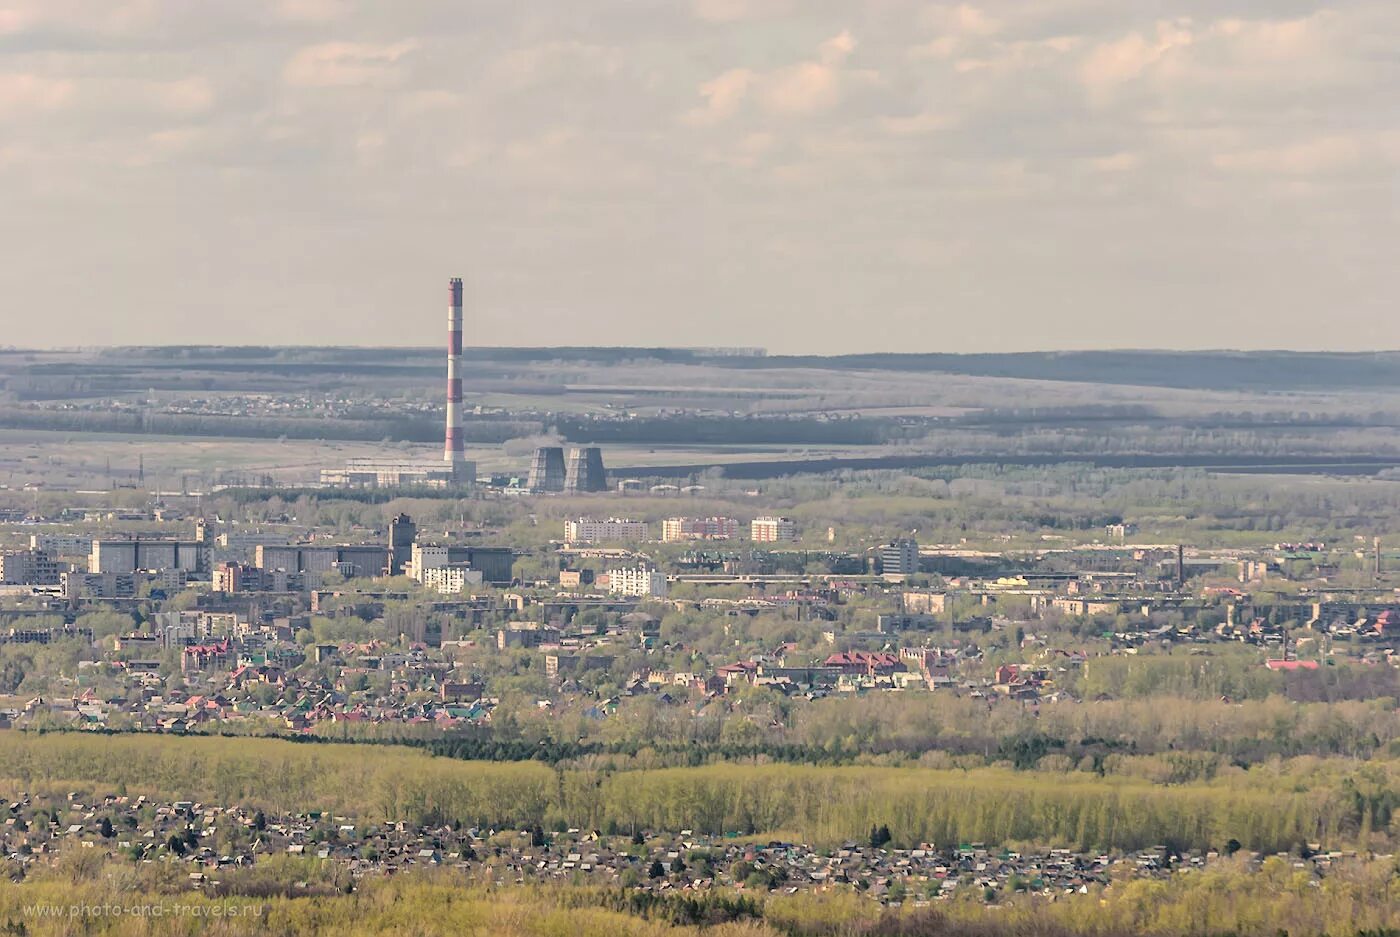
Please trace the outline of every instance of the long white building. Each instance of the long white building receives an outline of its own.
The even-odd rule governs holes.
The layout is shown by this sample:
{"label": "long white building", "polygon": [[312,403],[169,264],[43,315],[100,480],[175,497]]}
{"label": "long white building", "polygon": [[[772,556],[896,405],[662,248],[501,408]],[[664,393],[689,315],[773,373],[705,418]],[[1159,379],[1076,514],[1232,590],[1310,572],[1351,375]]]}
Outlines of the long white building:
{"label": "long white building", "polygon": [[631,519],[609,518],[602,520],[585,517],[565,521],[564,538],[568,543],[588,543],[647,540],[649,536],[648,526],[645,522]]}
{"label": "long white building", "polygon": [[673,517],[663,520],[662,538],[663,542],[679,542],[697,540],[727,540],[737,538],[739,534],[739,521],[733,518],[723,517],[693,518],[685,517]]}

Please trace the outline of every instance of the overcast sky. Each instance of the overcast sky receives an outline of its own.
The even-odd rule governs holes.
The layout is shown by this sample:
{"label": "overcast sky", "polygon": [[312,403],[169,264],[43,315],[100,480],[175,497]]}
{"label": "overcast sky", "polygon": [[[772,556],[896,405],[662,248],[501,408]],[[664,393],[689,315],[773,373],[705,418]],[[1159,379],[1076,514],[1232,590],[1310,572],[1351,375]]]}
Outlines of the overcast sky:
{"label": "overcast sky", "polygon": [[758,345],[793,352],[1179,347],[1400,348],[1400,3],[1395,0],[988,0],[974,5],[872,0],[0,0],[0,344],[31,346],[138,343],[437,344],[449,275],[467,279],[470,340],[486,344]]}

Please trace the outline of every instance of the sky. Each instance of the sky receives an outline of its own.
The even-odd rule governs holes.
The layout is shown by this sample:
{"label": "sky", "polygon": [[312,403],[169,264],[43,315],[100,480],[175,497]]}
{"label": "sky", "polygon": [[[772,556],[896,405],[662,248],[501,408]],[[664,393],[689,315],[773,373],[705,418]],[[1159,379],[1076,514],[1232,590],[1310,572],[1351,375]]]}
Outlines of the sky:
{"label": "sky", "polygon": [[438,344],[448,276],[466,279],[469,342],[488,345],[762,346],[774,352],[977,351],[1100,348],[1400,349],[1400,4],[1393,0],[988,0],[975,4],[870,0],[0,0],[0,345],[29,347],[147,344]]}

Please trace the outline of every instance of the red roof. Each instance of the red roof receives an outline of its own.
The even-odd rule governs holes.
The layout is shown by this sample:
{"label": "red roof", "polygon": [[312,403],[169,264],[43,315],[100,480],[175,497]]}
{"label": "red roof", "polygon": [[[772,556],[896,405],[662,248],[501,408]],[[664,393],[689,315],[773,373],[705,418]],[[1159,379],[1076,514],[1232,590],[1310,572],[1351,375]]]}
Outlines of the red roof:
{"label": "red roof", "polygon": [[1269,660],[1264,664],[1268,669],[1276,671],[1317,670],[1320,666],[1317,661],[1307,660]]}

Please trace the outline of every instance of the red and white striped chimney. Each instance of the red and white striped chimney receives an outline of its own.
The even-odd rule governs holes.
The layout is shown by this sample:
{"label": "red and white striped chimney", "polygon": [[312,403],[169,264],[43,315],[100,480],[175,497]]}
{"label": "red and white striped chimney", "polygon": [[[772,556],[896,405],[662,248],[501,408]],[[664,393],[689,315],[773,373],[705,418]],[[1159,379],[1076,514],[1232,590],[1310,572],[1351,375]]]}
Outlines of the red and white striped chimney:
{"label": "red and white striped chimney", "polygon": [[447,399],[445,446],[445,461],[451,463],[455,471],[465,462],[461,417],[462,398],[461,365],[463,321],[463,281],[458,277],[449,280]]}

